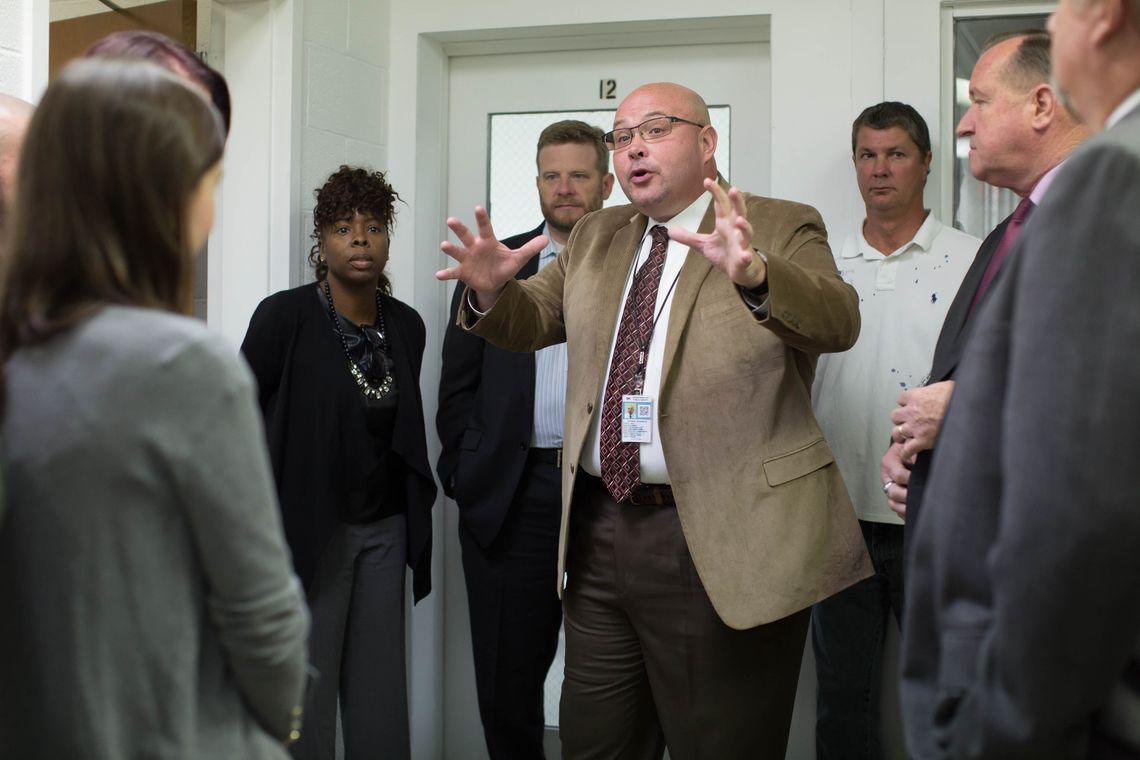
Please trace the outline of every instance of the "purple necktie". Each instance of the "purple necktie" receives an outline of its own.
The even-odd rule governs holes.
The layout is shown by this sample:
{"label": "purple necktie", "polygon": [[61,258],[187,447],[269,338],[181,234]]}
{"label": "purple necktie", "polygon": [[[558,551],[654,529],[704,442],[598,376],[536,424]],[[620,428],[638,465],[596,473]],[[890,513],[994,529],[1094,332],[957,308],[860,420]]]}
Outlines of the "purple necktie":
{"label": "purple necktie", "polygon": [[986,291],[1001,267],[1003,260],[1011,249],[1028,217],[1035,206],[1027,195],[1016,207],[995,250],[991,259],[986,268],[971,305],[971,313],[976,309]]}
{"label": "purple necktie", "polygon": [[628,293],[619,325],[601,410],[600,447],[601,470],[602,480],[616,503],[626,499],[640,480],[640,444],[621,442],[621,396],[632,391],[640,352],[647,347],[654,328],[654,311],[668,243],[667,228],[657,225],[651,230],[652,244],[648,258],[638,272]]}

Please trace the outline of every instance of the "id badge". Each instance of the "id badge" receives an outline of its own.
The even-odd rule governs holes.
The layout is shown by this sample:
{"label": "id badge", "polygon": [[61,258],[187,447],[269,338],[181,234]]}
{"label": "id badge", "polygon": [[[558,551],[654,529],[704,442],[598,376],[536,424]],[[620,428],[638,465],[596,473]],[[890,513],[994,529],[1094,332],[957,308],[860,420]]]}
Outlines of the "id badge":
{"label": "id badge", "polygon": [[643,395],[623,395],[621,399],[621,427],[622,435],[621,439],[623,443],[652,443],[652,429],[654,400],[651,396]]}

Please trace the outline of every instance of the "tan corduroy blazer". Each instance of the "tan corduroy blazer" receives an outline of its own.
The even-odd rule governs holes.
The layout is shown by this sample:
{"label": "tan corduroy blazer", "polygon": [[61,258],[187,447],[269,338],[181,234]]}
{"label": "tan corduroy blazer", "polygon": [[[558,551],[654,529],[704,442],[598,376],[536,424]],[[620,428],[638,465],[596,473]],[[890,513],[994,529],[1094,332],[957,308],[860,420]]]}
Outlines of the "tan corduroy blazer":
{"label": "tan corduroy blazer", "polygon": [[[686,541],[704,587],[722,621],[741,630],[785,617],[871,574],[862,536],[840,474],[811,409],[810,392],[818,353],[849,349],[859,334],[857,293],[837,275],[820,215],[809,206],[745,194],[747,213],[754,230],[753,244],[768,257],[769,315],[757,320],[732,282],[698,251],[689,249],[672,297],[659,394],[659,432]],[[564,433],[563,500],[558,583],[561,590],[573,488],[587,436],[604,383],[625,280],[648,221],[630,205],[593,212],[578,223],[560,257],[528,280],[510,282],[493,308],[473,325],[466,298],[458,320],[474,333],[510,350],[530,351],[566,340],[569,351]],[[709,232],[714,225],[711,203],[698,232]]]}

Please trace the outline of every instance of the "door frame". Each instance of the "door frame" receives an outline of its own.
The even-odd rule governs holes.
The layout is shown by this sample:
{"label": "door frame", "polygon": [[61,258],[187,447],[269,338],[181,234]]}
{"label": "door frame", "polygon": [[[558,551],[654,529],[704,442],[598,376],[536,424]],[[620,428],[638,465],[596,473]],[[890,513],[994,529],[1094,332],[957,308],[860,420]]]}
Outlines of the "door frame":
{"label": "door frame", "polygon": [[[463,56],[530,52],[593,51],[619,48],[771,41],[771,14],[761,14],[623,22],[499,28],[441,32],[421,32],[411,39],[392,38],[391,60],[415,60],[415,76],[405,81],[391,80],[388,105],[390,146],[415,146],[411,151],[391,150],[389,168],[396,184],[407,189],[412,220],[412,234],[394,236],[391,264],[396,282],[411,283],[411,293],[402,288],[401,296],[417,307],[428,328],[425,356],[439,356],[448,312],[447,285],[434,279],[435,271],[449,264],[435,243],[447,238],[448,136],[450,58]],[[413,609],[410,621],[409,672],[417,675],[408,685],[415,757],[460,757],[446,747],[449,719],[444,691],[445,589],[439,589]],[[433,525],[433,578],[444,579],[445,509],[455,509],[442,495]],[[435,418],[439,363],[425,362],[421,378],[426,420]],[[438,457],[438,441],[429,441],[431,458]],[[434,247],[436,255],[425,255]]]}
{"label": "door frame", "polygon": [[[225,17],[224,68],[232,92],[247,117],[257,113],[258,127],[234,131],[227,147],[232,154],[245,156],[250,149],[264,172],[235,172],[224,184],[219,211],[224,212],[211,240],[208,282],[209,323],[236,343],[244,333],[245,321],[260,297],[288,286],[292,254],[299,239],[299,191],[293,177],[299,169],[301,21],[302,0],[218,0],[215,12]],[[414,146],[413,151],[390,150],[389,168],[394,182],[407,190],[412,220],[411,233],[394,237],[391,264],[402,298],[418,308],[427,326],[426,356],[439,356],[447,310],[446,286],[433,278],[445,256],[416,255],[447,236],[447,132],[449,61],[452,56],[548,51],[592,51],[634,46],[771,41],[771,13],[717,17],[430,32],[390,36],[390,60],[414,61],[415,77],[392,83],[388,96],[389,146]],[[444,593],[436,593],[414,607],[409,620],[409,691],[414,757],[443,757],[447,717],[443,713]],[[440,364],[428,361],[421,378],[426,420],[434,420]],[[443,519],[433,521],[434,545],[444,547]],[[271,176],[269,198],[263,183],[254,188],[246,177]],[[433,558],[433,576],[443,578],[442,551]],[[431,457],[438,456],[438,442],[430,436]],[[403,6],[391,5],[390,14],[403,14]]]}
{"label": "door frame", "polygon": [[226,148],[233,170],[225,174],[218,195],[216,222],[207,247],[207,323],[236,346],[240,344],[255,306],[267,295],[290,286],[290,269],[300,242],[300,195],[296,179],[300,170],[301,22],[302,0],[214,0],[209,52],[226,78],[235,107],[234,120]]}

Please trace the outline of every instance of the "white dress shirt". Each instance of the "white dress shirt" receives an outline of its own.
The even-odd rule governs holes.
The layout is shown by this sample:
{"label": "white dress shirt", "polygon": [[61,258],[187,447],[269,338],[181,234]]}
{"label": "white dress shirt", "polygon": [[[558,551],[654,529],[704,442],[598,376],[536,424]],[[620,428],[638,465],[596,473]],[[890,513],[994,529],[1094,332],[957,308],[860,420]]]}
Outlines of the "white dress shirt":
{"label": "white dress shirt", "polygon": [[[539,350],[535,354],[535,378],[532,446],[540,448],[561,448],[563,441],[563,427],[567,371],[567,358],[566,343],[562,342]],[[552,239],[548,224],[543,232],[549,240],[548,244],[538,255],[538,269],[540,270],[557,257],[563,247]]]}
{"label": "white dress shirt", "polygon": [[[649,347],[645,372],[644,393],[654,398],[652,425],[652,442],[640,444],[640,482],[662,484],[670,482],[659,432],[658,419],[663,357],[667,334],[673,289],[688,252],[688,247],[670,239],[653,314],[657,319]],[[611,363],[624,305],[635,274],[648,258],[651,241],[650,229],[659,224],[674,225],[693,231],[698,229],[711,200],[711,194],[703,193],[684,210],[665,223],[650,219],[630,272],[626,278],[609,353]],[[603,384],[596,405],[590,433],[586,441],[581,463],[587,472],[600,477],[600,412],[605,394],[605,384]],[[606,363],[608,377],[610,362]]]}

